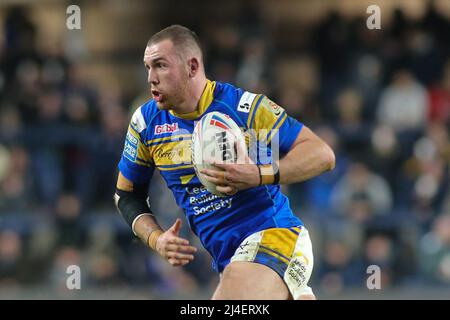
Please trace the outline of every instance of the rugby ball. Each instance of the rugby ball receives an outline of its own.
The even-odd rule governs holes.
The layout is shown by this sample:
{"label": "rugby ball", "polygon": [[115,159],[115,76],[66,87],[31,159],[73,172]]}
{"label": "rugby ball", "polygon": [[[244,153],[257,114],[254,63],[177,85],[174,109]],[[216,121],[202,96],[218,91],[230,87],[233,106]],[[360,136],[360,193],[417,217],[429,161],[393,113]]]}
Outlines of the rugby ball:
{"label": "rugby ball", "polygon": [[206,188],[211,193],[224,198],[226,195],[216,190],[216,185],[206,180],[200,172],[203,168],[221,170],[211,164],[214,163],[239,163],[245,160],[243,153],[238,155],[236,143],[240,146],[240,150],[246,150],[245,143],[245,139],[240,128],[232,118],[226,114],[217,111],[213,111],[204,115],[196,124],[192,136],[191,152],[192,160],[196,174],[200,181]]}

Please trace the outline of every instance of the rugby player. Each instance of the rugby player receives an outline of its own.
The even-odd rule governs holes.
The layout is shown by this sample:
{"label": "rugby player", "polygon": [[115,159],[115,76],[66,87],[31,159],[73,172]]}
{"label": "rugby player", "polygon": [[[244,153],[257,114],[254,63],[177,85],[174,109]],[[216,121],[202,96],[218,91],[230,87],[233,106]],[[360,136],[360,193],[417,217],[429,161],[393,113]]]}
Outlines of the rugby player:
{"label": "rugby player", "polygon": [[[308,232],[302,222],[291,210],[288,199],[281,191],[280,185],[300,182],[333,169],[335,165],[335,156],[330,147],[307,127],[287,114],[284,109],[262,94],[252,93],[229,84],[210,80],[206,78],[200,41],[195,33],[181,25],[173,25],[153,35],[148,42],[142,59],[148,72],[148,83],[152,98],[136,110],[131,119],[125,142],[124,151],[118,166],[119,170],[115,198],[116,206],[136,236],[174,266],[183,266],[194,259],[196,248],[179,235],[182,221],[178,218],[169,229],[163,230],[150,209],[147,199],[149,183],[155,168],[159,170],[179,206],[183,209],[189,226],[213,258],[213,267],[220,275],[220,281],[212,299],[315,299],[308,282],[313,268],[312,246]],[[196,121],[211,110],[228,114],[244,132],[256,132],[256,139],[273,148],[274,141],[281,157],[265,163],[247,154],[243,164],[216,164],[215,169],[205,169],[200,172],[208,180],[217,185],[217,190],[228,195],[224,198],[213,195],[200,183],[191,160],[191,137]]]}

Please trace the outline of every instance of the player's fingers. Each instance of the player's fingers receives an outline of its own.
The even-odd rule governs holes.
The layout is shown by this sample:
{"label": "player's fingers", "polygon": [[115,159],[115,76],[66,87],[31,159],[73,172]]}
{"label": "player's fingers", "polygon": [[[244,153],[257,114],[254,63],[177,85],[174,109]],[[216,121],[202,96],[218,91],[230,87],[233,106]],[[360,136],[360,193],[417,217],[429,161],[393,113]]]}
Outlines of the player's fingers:
{"label": "player's fingers", "polygon": [[221,171],[212,169],[205,169],[207,168],[200,170],[200,174],[201,173],[208,177],[215,177],[213,178],[219,177],[219,174],[221,174]]}
{"label": "player's fingers", "polygon": [[215,177],[204,175],[205,179],[212,183],[217,185],[219,184],[223,184],[224,181],[221,179]]}
{"label": "player's fingers", "polygon": [[237,189],[231,186],[218,186],[220,185],[216,186],[216,190],[222,193],[229,194],[227,195],[232,195],[236,193],[237,191]]}
{"label": "player's fingers", "polygon": [[191,261],[187,260],[181,260],[180,262],[181,266],[183,266],[189,263]]}
{"label": "player's fingers", "polygon": [[189,263],[191,261],[187,260],[178,260],[174,259],[172,260],[168,260],[171,265],[175,267],[182,266],[183,266]]}
{"label": "player's fingers", "polygon": [[230,164],[221,163],[215,162],[213,162],[212,165],[217,168],[219,169],[226,170],[229,168]]}
{"label": "player's fingers", "polygon": [[168,251],[167,256],[169,259],[186,260],[192,261],[194,258],[194,256],[189,254],[184,254],[177,252],[169,252]]}
{"label": "player's fingers", "polygon": [[225,171],[214,171],[209,171],[203,175],[205,179],[216,185],[228,185],[233,182],[229,172]]}
{"label": "player's fingers", "polygon": [[173,266],[180,266],[181,264],[179,260],[172,258],[167,260],[169,261],[168,262]]}
{"label": "player's fingers", "polygon": [[228,193],[233,191],[234,189],[234,188],[230,186],[218,185],[216,187],[217,191],[221,192],[222,193]]}
{"label": "player's fingers", "polygon": [[169,244],[166,249],[166,251],[169,251],[183,253],[187,254],[194,253],[198,250],[196,248],[192,246],[180,245],[173,244]]}
{"label": "player's fingers", "polygon": [[188,245],[189,245],[189,241],[185,239],[180,237],[175,237],[175,236],[167,239],[167,243],[170,244]]}
{"label": "player's fingers", "polygon": [[174,223],[170,229],[175,235],[178,235],[181,228],[182,223],[181,220],[182,219],[177,218],[176,222]]}

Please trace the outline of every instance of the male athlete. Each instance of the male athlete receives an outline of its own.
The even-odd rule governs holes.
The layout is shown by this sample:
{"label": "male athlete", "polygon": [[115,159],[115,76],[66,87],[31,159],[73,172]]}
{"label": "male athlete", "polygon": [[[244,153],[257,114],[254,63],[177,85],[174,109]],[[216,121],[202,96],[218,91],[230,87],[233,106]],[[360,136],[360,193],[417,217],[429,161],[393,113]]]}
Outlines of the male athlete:
{"label": "male athlete", "polygon": [[[308,231],[300,220],[291,211],[287,197],[280,192],[280,185],[304,181],[334,168],[335,160],[333,151],[307,127],[287,115],[283,109],[263,95],[249,92],[225,83],[208,80],[205,75],[202,52],[197,35],[183,26],[173,25],[153,35],[146,46],[143,60],[148,72],[148,83],[153,98],[139,107],[133,115],[127,133],[123,155],[120,161],[115,201],[120,213],[130,226],[134,234],[174,266],[183,266],[193,260],[196,249],[185,239],[179,237],[181,222],[180,218],[166,231],[160,227],[146,201],[149,182],[155,168],[159,169],[178,204],[183,209],[190,227],[213,258],[213,267],[220,275],[220,282],[212,298],[217,299],[315,299],[308,282],[313,268],[313,253]],[[244,164],[216,164],[215,169],[204,169],[199,173],[218,186],[217,190],[228,195],[222,198],[212,194],[199,182],[191,160],[191,135],[196,123],[205,113],[216,111],[228,114],[244,132],[256,132],[257,140],[263,140],[272,148],[271,141],[277,141],[281,159],[263,163],[246,155]]]}

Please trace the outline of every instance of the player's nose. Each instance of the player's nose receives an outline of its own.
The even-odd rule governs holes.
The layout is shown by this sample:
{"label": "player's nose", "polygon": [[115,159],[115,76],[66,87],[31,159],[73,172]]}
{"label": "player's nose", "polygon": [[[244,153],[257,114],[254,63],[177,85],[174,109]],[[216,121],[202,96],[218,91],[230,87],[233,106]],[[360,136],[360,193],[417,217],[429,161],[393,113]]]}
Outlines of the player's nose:
{"label": "player's nose", "polygon": [[159,82],[156,72],[155,72],[151,69],[149,69],[148,72],[148,76],[147,80],[149,84],[153,84],[154,85],[159,83]]}

